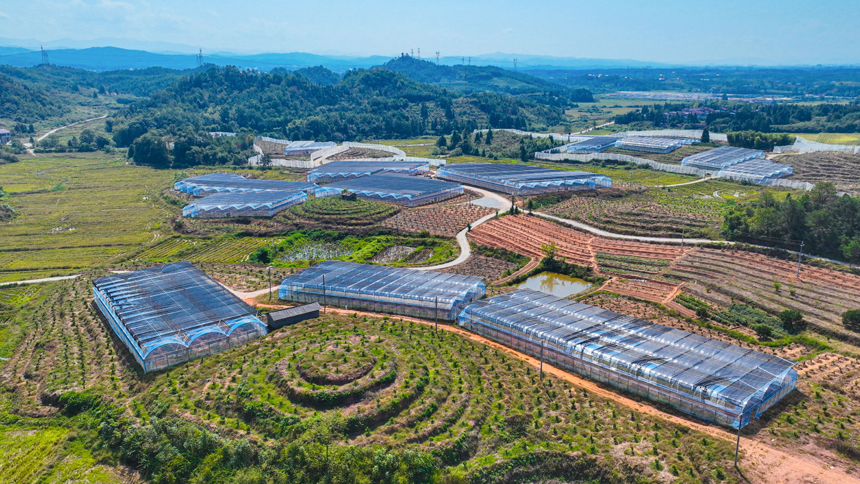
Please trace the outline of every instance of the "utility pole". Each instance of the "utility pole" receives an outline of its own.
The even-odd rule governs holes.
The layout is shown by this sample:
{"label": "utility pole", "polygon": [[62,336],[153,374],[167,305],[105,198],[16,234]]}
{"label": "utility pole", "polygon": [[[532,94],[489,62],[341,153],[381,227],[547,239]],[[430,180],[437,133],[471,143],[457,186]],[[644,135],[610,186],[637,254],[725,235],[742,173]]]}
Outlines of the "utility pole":
{"label": "utility pole", "polygon": [[326,312],[326,292],[325,277],[323,274],[322,279],[323,299],[323,309],[324,315]]}
{"label": "utility pole", "polygon": [[269,301],[271,301],[272,297],[272,270],[273,268],[274,267],[270,266],[266,269],[268,270],[269,282]]}
{"label": "utility pole", "polygon": [[800,249],[798,257],[798,262],[796,276],[799,280],[799,274],[801,265],[801,261],[803,253],[804,242],[802,240],[800,244]]}
{"label": "utility pole", "polygon": [[544,346],[544,342],[542,339],[541,343],[540,362],[540,379],[542,382],[543,372],[543,362]]}
{"label": "utility pole", "polygon": [[435,298],[434,311],[434,315],[435,331],[438,335],[438,296],[436,296]]}
{"label": "utility pole", "polygon": [[683,220],[682,231],[681,246],[682,252],[684,248],[685,229],[686,225],[686,219]]}
{"label": "utility pole", "polygon": [[738,466],[738,462],[739,446],[741,427],[741,422],[742,416],[743,415],[739,416],[737,439],[736,444],[736,452],[734,462],[734,466],[737,470]]}
{"label": "utility pole", "polygon": [[439,65],[440,53],[441,52],[437,51],[435,53],[436,55],[437,65]]}
{"label": "utility pole", "polygon": [[602,201],[598,201],[599,212],[598,215],[598,230],[602,229],[601,228],[602,216]]}

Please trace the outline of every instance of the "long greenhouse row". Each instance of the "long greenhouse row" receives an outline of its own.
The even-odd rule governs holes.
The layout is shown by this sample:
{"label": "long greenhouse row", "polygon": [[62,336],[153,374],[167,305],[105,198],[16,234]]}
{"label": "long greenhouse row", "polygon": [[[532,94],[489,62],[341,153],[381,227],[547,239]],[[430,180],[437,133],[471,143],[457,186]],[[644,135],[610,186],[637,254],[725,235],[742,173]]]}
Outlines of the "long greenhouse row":
{"label": "long greenhouse row", "polygon": [[472,163],[457,163],[443,166],[438,169],[436,173],[437,178],[453,181],[508,194],[521,196],[564,191],[585,190],[599,188],[607,188],[612,186],[611,178],[588,172],[556,170],[528,165],[512,164]]}
{"label": "long greenhouse row", "polygon": [[797,381],[797,372],[792,367],[794,363],[784,359],[573,301],[530,290],[521,290],[469,305],[460,314],[458,324],[476,333],[564,369],[671,406],[690,415],[735,428],[745,426],[793,390]]}
{"label": "long greenhouse row", "polygon": [[265,191],[248,193],[243,192],[233,193],[221,193],[205,197],[191,202],[183,208],[183,217],[204,218],[255,217],[272,217],[276,214],[292,206],[302,203],[308,199],[308,195],[302,191]]}
{"label": "long greenhouse row", "polygon": [[457,183],[452,183],[415,176],[391,174],[393,175],[375,175],[343,180],[324,186],[327,188],[347,191],[353,193],[360,198],[393,203],[409,207],[413,207],[443,201],[464,194],[463,186]]}

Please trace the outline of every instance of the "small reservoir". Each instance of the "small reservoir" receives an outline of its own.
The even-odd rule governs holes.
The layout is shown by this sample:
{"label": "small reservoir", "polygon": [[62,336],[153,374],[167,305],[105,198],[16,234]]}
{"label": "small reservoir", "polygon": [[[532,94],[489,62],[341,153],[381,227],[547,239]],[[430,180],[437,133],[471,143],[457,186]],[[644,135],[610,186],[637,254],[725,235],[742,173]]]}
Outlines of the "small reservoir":
{"label": "small reservoir", "polygon": [[552,272],[542,272],[529,278],[525,281],[516,287],[520,289],[530,289],[542,292],[563,298],[582,292],[591,287],[593,285],[587,281]]}

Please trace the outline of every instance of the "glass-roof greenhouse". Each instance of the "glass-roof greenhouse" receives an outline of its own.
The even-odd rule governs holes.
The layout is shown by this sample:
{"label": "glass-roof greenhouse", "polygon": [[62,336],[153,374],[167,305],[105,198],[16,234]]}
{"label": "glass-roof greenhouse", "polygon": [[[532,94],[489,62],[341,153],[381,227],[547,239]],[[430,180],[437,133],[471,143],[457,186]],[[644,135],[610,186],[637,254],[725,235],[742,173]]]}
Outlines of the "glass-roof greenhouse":
{"label": "glass-roof greenhouse", "polygon": [[485,285],[482,278],[477,277],[405,268],[361,264],[330,260],[303,270],[286,278],[279,287],[279,299],[304,303],[317,302],[327,305],[430,319],[454,320],[463,306],[482,297],[485,292]]}
{"label": "glass-roof greenhouse", "polygon": [[781,358],[573,301],[530,290],[520,290],[469,305],[460,314],[458,324],[477,333],[565,369],[672,406],[688,414],[734,428],[747,425],[753,416],[758,417],[795,388],[798,374],[792,367],[795,363]]}
{"label": "glass-roof greenhouse", "polygon": [[634,151],[657,153],[669,153],[676,150],[682,146],[691,144],[698,141],[693,139],[653,137],[638,137],[624,137],[619,139],[615,145],[617,148]]}
{"label": "glass-roof greenhouse", "polygon": [[192,201],[183,208],[183,216],[197,218],[255,217],[272,217],[276,214],[292,206],[302,203],[308,199],[308,195],[302,191],[262,191],[260,192],[232,192],[220,193]]}
{"label": "glass-roof greenhouse", "polygon": [[184,179],[176,182],[174,186],[175,190],[199,196],[227,192],[241,192],[270,190],[293,191],[314,188],[315,184],[302,181],[288,181],[268,180],[248,179],[241,175],[230,173],[213,173]]}
{"label": "glass-roof greenhouse", "polygon": [[763,151],[750,149],[726,146],[722,146],[717,148],[686,157],[681,161],[681,165],[686,166],[690,166],[705,170],[712,170],[717,171],[739,163],[758,158],[765,158],[765,154]]}
{"label": "glass-roof greenhouse", "polygon": [[360,198],[394,203],[405,206],[412,207],[440,201],[458,196],[464,193],[462,185],[455,183],[450,183],[417,176],[401,175],[374,175],[340,181],[325,186],[329,188],[334,188],[340,190],[347,190],[354,193]]}
{"label": "glass-roof greenhouse", "polygon": [[438,169],[436,174],[438,178],[459,182],[499,192],[515,195],[529,195],[560,191],[581,190],[611,187],[612,183],[611,179],[603,175],[585,172],[556,170],[520,164],[466,163],[456,163],[447,165]]}
{"label": "glass-roof greenhouse", "polygon": [[307,173],[307,181],[317,183],[325,183],[373,175],[396,173],[412,175],[425,174],[429,169],[428,161],[333,161],[311,170]]}
{"label": "glass-roof greenhouse", "polygon": [[114,331],[146,373],[198,357],[216,353],[266,334],[266,324],[256,317],[256,311],[214,280],[188,262],[179,262],[128,273],[118,274],[96,279],[93,288],[96,303]]}

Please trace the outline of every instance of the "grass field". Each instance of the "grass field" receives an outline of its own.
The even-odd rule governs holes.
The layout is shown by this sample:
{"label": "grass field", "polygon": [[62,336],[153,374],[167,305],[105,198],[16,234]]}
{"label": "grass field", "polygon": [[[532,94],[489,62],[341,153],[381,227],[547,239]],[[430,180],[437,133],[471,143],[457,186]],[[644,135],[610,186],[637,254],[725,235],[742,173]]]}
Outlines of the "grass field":
{"label": "grass field", "polygon": [[55,155],[26,158],[20,162],[0,166],[0,179],[3,187],[10,195],[6,200],[20,215],[0,228],[0,282],[28,279],[48,274],[61,274],[105,264],[120,255],[136,248],[164,232],[160,224],[177,209],[169,209],[159,201],[157,194],[174,179],[171,172],[126,165],[123,154],[88,153]]}

